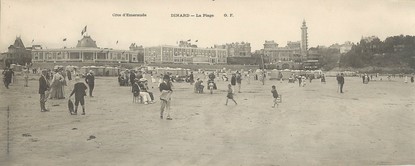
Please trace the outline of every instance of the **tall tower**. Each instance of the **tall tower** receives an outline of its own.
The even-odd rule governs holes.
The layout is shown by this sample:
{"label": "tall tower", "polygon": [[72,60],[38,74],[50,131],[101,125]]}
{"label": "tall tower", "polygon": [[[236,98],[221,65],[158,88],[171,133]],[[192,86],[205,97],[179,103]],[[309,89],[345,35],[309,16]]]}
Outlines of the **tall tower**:
{"label": "tall tower", "polygon": [[302,25],[301,29],[302,33],[301,42],[301,53],[304,57],[305,56],[307,55],[308,45],[308,37],[307,28],[305,20],[304,19]]}

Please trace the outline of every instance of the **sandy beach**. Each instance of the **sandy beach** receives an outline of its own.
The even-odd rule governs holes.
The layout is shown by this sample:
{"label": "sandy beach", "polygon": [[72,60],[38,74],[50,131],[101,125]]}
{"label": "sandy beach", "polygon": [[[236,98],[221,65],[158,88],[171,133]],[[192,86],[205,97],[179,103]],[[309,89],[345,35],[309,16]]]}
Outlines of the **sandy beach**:
{"label": "sandy beach", "polygon": [[[364,85],[359,77],[345,77],[344,94],[336,92],[338,86],[334,77],[327,77],[327,84],[321,84],[319,80],[315,80],[304,87],[299,87],[297,83],[292,83],[267,80],[264,86],[260,81],[251,80],[250,84],[243,80],[241,93],[236,93],[235,98],[237,105],[232,102],[225,106],[227,82],[217,81],[218,89],[214,93],[194,94],[192,86],[187,83],[174,83],[172,99],[172,121],[160,120],[159,115],[160,104],[158,97],[160,93],[156,84],[149,83],[158,102],[148,105],[132,103],[131,87],[119,87],[116,77],[97,77],[93,98],[86,96],[86,115],[70,116],[67,109],[67,98],[74,82],[69,82],[65,90],[66,100],[47,100],[47,106],[51,112],[40,113],[37,75],[31,75],[28,88],[23,87],[22,77],[7,90],[2,84],[0,91],[0,165],[191,165],[392,165],[415,164],[415,83],[406,83],[400,78],[395,78],[391,81],[373,81]],[[283,95],[283,102],[276,108],[272,108],[271,85],[276,85],[279,93]]]}

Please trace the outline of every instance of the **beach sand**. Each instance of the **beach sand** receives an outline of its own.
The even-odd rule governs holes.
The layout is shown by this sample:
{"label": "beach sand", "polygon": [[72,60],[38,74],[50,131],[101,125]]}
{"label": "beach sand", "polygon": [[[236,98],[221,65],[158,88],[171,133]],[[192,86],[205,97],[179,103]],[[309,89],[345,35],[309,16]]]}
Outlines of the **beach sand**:
{"label": "beach sand", "polygon": [[[251,80],[249,85],[244,79],[241,92],[235,95],[236,105],[231,101],[225,106],[228,82],[216,81],[218,88],[214,93],[194,94],[192,86],[187,83],[174,83],[172,98],[172,121],[159,119],[160,110],[159,92],[156,84],[149,83],[157,102],[149,105],[132,103],[132,95],[130,87],[119,87],[116,77],[97,77],[93,98],[86,96],[86,115],[70,116],[67,109],[67,100],[48,100],[46,105],[51,112],[40,113],[38,89],[38,76],[32,74],[29,86],[25,89],[20,75],[18,84],[12,84],[8,90],[3,85],[0,89],[0,165],[187,165],[332,165],[390,165],[415,164],[415,83],[404,83],[403,79],[396,78],[391,81],[374,81],[364,85],[359,77],[345,77],[344,94],[336,92],[338,86],[334,77],[327,77],[327,84],[321,84],[317,79],[303,87],[298,87],[298,83],[292,83],[267,80],[264,86],[260,81]],[[279,93],[283,95],[283,102],[276,108],[272,108],[273,102],[271,91],[271,85],[276,85]],[[65,89],[67,98],[73,85],[73,80]]]}

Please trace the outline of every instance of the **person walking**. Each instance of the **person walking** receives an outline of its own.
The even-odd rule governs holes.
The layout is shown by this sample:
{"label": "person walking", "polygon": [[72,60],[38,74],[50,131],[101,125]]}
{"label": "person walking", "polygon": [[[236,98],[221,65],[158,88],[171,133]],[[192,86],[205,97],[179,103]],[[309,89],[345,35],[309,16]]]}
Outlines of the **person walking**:
{"label": "person walking", "polygon": [[167,112],[167,116],[166,120],[172,120],[171,116],[170,115],[171,93],[172,95],[173,91],[171,87],[171,84],[169,75],[164,75],[163,78],[163,82],[160,84],[159,89],[161,93],[160,98],[161,102],[160,117],[162,120],[164,116],[164,112]]}
{"label": "person walking", "polygon": [[272,109],[273,107],[274,109],[276,104],[278,107],[277,99],[279,96],[278,92],[277,92],[275,84],[274,86],[273,84],[271,92],[273,95],[274,100],[273,101],[274,105],[273,103]]}
{"label": "person walking", "polygon": [[46,78],[47,71],[45,70],[43,70],[39,79],[39,87],[38,92],[40,95],[40,102],[41,112],[48,112],[49,110],[45,108],[47,107],[45,105],[47,100],[46,91],[48,91],[50,87],[47,79]]}
{"label": "person walking", "polygon": [[86,92],[87,86],[82,82],[81,82],[79,77],[77,75],[75,78],[76,83],[74,84],[74,88],[71,93],[69,97],[69,98],[73,95],[75,94],[75,108],[74,112],[71,112],[71,115],[77,115],[77,111],[79,104],[80,103],[82,107],[82,111],[83,111],[81,115],[85,115],[85,103],[84,96],[86,96]]}
{"label": "person walking", "polygon": [[[85,79],[85,81],[88,85],[89,89],[89,96],[92,97],[93,97],[93,94],[92,96],[94,88],[95,80],[94,74],[92,70],[90,70]],[[127,83],[128,85],[128,80]]]}
{"label": "person walking", "polygon": [[233,96],[233,92],[232,85],[230,84],[228,84],[228,90],[227,97],[225,105],[229,104],[228,103],[228,101],[230,98],[233,102],[234,100],[235,105],[237,105],[237,103],[234,99]]}
{"label": "person walking", "polygon": [[339,87],[340,93],[343,93],[343,86],[345,81],[344,78],[344,74],[342,73],[339,75],[338,75],[337,79]]}

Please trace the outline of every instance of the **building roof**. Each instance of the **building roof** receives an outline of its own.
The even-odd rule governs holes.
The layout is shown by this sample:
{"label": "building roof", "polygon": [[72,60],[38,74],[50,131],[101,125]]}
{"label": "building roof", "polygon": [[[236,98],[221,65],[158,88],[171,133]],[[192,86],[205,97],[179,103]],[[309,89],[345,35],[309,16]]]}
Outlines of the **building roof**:
{"label": "building roof", "polygon": [[95,42],[90,36],[82,36],[84,37],[80,40],[78,40],[78,43],[76,47],[78,48],[82,47],[87,48],[98,48],[96,44],[96,40]]}
{"label": "building roof", "polygon": [[25,48],[25,47],[20,37],[16,37],[16,39],[13,46],[16,48]]}

